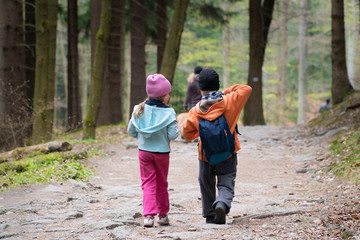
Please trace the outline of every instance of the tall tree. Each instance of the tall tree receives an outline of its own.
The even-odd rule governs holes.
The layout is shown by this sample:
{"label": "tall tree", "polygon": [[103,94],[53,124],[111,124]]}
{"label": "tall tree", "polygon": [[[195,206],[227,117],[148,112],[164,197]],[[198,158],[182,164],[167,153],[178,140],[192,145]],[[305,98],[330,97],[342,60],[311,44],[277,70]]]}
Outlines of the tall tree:
{"label": "tall tree", "polygon": [[331,44],[332,50],[331,56],[332,68],[332,84],[331,88],[332,98],[332,103],[335,104],[341,103],[346,95],[353,89],[349,81],[347,70],[346,61],[345,38],[344,13],[344,0],[332,0],[331,11],[332,42]]}
{"label": "tall tree", "polygon": [[121,75],[121,62],[124,52],[121,52],[122,30],[126,24],[125,22],[122,22],[125,8],[125,0],[117,1],[112,1],[112,14],[109,41],[108,54],[107,67],[105,72],[105,76],[103,84],[103,88],[101,100],[100,112],[98,116],[97,125],[114,124],[118,123],[123,120],[123,105],[122,84],[124,80],[124,75]]}
{"label": "tall tree", "polygon": [[307,26],[308,4],[308,0],[300,0],[300,6],[299,11],[300,9],[299,32],[299,51],[298,58],[299,62],[298,69],[298,113],[297,123],[300,124],[304,123],[306,119],[305,115],[307,106]]}
{"label": "tall tree", "polygon": [[264,60],[267,38],[271,22],[274,5],[274,0],[265,0],[262,7],[261,0],[249,0],[250,30],[249,42],[250,44],[250,57],[248,79],[248,85],[252,87],[252,94],[244,108],[244,117],[243,119],[244,125],[264,125],[265,123],[263,112],[262,82],[262,68]]}
{"label": "tall tree", "polygon": [[174,12],[170,28],[170,31],[166,43],[160,71],[172,84],[175,72],[175,71],[180,49],[181,38],[183,30],[186,17],[186,11],[190,0],[175,0]]}
{"label": "tall tree", "polygon": [[[231,30],[227,23],[222,26],[222,28],[223,54],[223,87],[224,89],[230,87],[231,73]],[[225,12],[229,11],[230,5],[228,1],[226,1],[222,3]],[[224,18],[224,22],[228,23],[229,19],[225,14]]]}
{"label": "tall tree", "polygon": [[78,47],[78,11],[77,0],[68,0],[68,17],[67,21],[68,31],[68,52],[67,56],[68,62],[68,79],[67,89],[68,87],[67,114],[67,122],[68,130],[71,131],[76,130],[80,128],[82,124],[81,103],[79,80],[79,63],[78,58],[79,54]]}
{"label": "tall tree", "polygon": [[[30,108],[30,114],[32,114],[33,102],[34,93],[35,77],[35,73],[36,51],[35,46],[36,42],[35,19],[35,0],[25,0],[25,32],[24,38],[26,47],[25,50],[25,66],[26,64],[25,72],[26,86],[27,92],[28,104]],[[32,131],[31,126],[28,131],[29,132],[28,136],[30,137]]]}
{"label": "tall tree", "polygon": [[99,112],[100,100],[101,100],[102,86],[106,65],[108,40],[110,32],[111,16],[111,8],[112,0],[102,0],[101,11],[101,15],[100,26],[96,36],[96,44],[93,64],[92,69],[90,91],[86,114],[83,125],[84,126],[83,139],[87,139],[91,138],[95,139],[96,135],[96,126],[97,116]]}
{"label": "tall tree", "polygon": [[287,99],[286,101],[287,91],[287,63],[288,49],[287,45],[288,23],[288,1],[282,1],[277,3],[281,4],[280,5],[281,12],[283,13],[282,20],[282,28],[281,35],[282,37],[281,42],[282,48],[280,48],[281,53],[280,62],[279,60],[280,66],[280,117],[280,121],[283,126],[285,124],[286,114],[286,105]]}
{"label": "tall tree", "polygon": [[9,0],[2,1],[0,12],[0,151],[3,150],[22,145],[25,136],[24,131],[25,130],[24,126],[28,123],[29,119],[26,119],[27,110],[26,105],[22,105],[27,102],[26,100],[26,91],[23,64],[24,66],[24,57],[22,45],[23,45],[22,38],[22,7],[21,2]]}
{"label": "tall tree", "polygon": [[349,4],[345,5],[348,9],[350,15],[349,26],[347,30],[347,35],[346,42],[348,47],[347,50],[347,62],[349,78],[350,82],[352,86],[355,90],[360,90],[360,50],[359,42],[360,40],[360,1],[350,0]]}
{"label": "tall tree", "polygon": [[33,143],[35,144],[43,141],[47,141],[51,139],[54,116],[54,105],[55,83],[55,65],[56,43],[57,10],[57,0],[45,1],[47,0],[38,0],[35,2],[36,10],[36,63],[35,86],[34,98],[33,127]]}
{"label": "tall tree", "polygon": [[90,0],[90,28],[91,52],[91,62],[93,65],[94,60],[96,44],[96,36],[99,29],[100,24],[101,8],[102,4],[101,3],[102,0]]}
{"label": "tall tree", "polygon": [[146,17],[145,0],[137,0],[135,1],[131,1],[131,7],[130,5],[131,13],[130,29],[131,35],[131,69],[130,104],[130,110],[131,112],[134,106],[142,101],[146,98],[146,69],[145,56],[146,34],[146,23],[145,21]]}
{"label": "tall tree", "polygon": [[166,42],[167,26],[167,0],[157,0],[156,14],[157,18],[156,24],[157,32],[157,71],[160,72],[162,59],[165,47]]}

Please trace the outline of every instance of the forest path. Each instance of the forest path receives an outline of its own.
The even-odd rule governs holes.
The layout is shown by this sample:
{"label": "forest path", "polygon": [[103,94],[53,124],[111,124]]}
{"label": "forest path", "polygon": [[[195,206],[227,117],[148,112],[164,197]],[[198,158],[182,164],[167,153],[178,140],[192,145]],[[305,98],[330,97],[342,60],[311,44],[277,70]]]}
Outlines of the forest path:
{"label": "forest path", "polygon": [[170,226],[161,227],[156,224],[154,228],[142,228],[142,195],[137,154],[137,144],[134,139],[126,138],[120,143],[106,145],[107,156],[102,158],[91,158],[90,163],[95,166],[96,175],[92,177],[89,183],[70,181],[64,183],[35,186],[0,192],[0,239],[176,239],[336,239],[336,233],[325,223],[326,213],[333,198],[337,184],[330,174],[320,174],[329,144],[327,136],[315,137],[302,131],[300,127],[284,127],[257,126],[253,127],[242,127],[240,139],[242,149],[238,152],[238,170],[235,188],[235,196],[230,214],[225,225],[206,224],[201,214],[201,197],[197,179],[198,167],[196,143],[187,143],[179,138],[171,143],[172,148],[168,181],[170,200]]}

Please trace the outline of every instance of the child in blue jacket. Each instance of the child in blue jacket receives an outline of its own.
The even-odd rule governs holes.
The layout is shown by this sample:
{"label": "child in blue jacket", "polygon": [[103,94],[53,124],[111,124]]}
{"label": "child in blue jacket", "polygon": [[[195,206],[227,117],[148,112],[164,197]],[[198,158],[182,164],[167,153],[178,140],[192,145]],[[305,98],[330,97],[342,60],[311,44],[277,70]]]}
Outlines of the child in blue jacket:
{"label": "child in blue jacket", "polygon": [[169,201],[167,175],[168,177],[170,146],[170,140],[176,139],[178,135],[176,116],[174,109],[167,106],[170,97],[171,85],[169,81],[161,74],[148,75],[146,82],[146,89],[148,96],[147,100],[135,106],[128,127],[128,133],[133,137],[138,139],[140,172],[143,192],[143,205],[144,227],[152,227],[154,224],[154,218],[158,213],[158,224],[163,225],[169,225],[169,220],[168,216],[169,208]]}

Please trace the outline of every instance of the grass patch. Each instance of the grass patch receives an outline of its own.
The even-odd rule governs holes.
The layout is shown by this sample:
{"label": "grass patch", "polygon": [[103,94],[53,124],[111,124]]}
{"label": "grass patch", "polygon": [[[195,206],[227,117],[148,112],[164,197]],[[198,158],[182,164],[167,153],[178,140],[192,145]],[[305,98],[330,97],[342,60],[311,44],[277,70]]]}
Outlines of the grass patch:
{"label": "grass patch", "polygon": [[82,156],[70,156],[72,157],[65,156],[61,153],[49,153],[51,154],[40,155],[19,160],[4,164],[3,163],[0,169],[0,191],[7,189],[39,183],[51,183],[61,181],[65,181],[69,179],[87,181],[93,173],[93,170],[85,165],[85,160],[80,157]]}
{"label": "grass patch", "polygon": [[336,176],[341,177],[345,177],[350,179],[356,182],[360,182],[360,130],[356,129],[355,131],[350,131],[347,133],[336,139],[332,142],[331,149],[333,157],[336,159],[335,163],[331,164],[328,169],[328,170],[333,172]]}

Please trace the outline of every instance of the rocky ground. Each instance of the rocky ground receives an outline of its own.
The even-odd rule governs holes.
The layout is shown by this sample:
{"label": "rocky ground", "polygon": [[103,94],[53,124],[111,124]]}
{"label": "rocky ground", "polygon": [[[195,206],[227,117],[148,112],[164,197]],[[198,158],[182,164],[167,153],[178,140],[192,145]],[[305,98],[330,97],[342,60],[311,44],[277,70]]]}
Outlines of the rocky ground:
{"label": "rocky ground", "polygon": [[142,195],[137,156],[136,140],[126,137],[119,143],[105,145],[106,157],[89,159],[89,164],[95,167],[95,174],[88,183],[71,181],[61,183],[27,187],[0,192],[0,239],[136,239],[343,239],[360,239],[360,186],[338,180],[322,169],[329,165],[328,152],[329,142],[335,130],[317,136],[306,132],[300,127],[284,127],[256,126],[240,128],[240,140],[242,148],[238,154],[238,170],[235,196],[232,208],[225,225],[206,224],[201,215],[201,197],[197,180],[198,166],[196,155],[196,143],[187,143],[180,139],[172,142],[170,170],[168,179],[171,206],[169,215],[170,219],[170,226],[147,228],[142,227]]}

